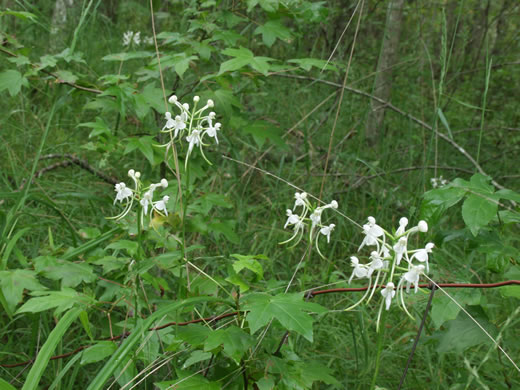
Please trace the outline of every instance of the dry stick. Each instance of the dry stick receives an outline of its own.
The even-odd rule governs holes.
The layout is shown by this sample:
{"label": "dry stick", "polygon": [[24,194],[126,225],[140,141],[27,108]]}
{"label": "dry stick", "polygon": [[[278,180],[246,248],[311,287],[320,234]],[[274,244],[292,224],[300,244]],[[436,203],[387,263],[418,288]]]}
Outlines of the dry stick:
{"label": "dry stick", "polygon": [[[359,12],[357,24],[347,66],[338,104],[330,137],[328,149],[325,162],[324,173],[325,175],[327,172],[328,164],[332,148],[332,145],[335,132],[343,99],[345,88],[347,82],[352,59],[358,33],[364,5],[364,0],[361,0],[361,8]],[[319,194],[319,198],[322,197],[326,176],[323,176]],[[351,19],[352,20],[354,13]]]}
{"label": "dry stick", "polygon": [[401,389],[405,379],[411,362],[415,351],[424,326],[426,321],[427,316],[430,309],[436,288],[435,284],[432,284],[430,288],[431,288],[431,293],[430,293],[428,302],[426,307],[416,336],[409,356],[399,384],[398,390]]}
{"label": "dry stick", "polygon": [[[347,90],[356,94],[370,98],[386,105],[387,108],[407,118],[421,126],[431,131],[450,144],[462,154],[474,165],[478,172],[486,176],[489,176],[469,153],[465,151],[462,147],[448,136],[434,129],[430,125],[408,113],[400,109],[392,104],[361,90],[346,86],[342,86],[341,84],[321,79],[314,78],[306,76],[283,74],[276,74],[277,76],[291,78],[315,81]],[[492,184],[499,189],[505,189],[502,185],[498,184],[495,180],[492,180]]]}
{"label": "dry stick", "polygon": [[[435,288],[494,288],[512,285],[516,285],[520,286],[520,280],[510,280],[494,283],[487,283],[483,284],[473,283],[435,283]],[[237,311],[215,316],[206,317],[184,322],[172,322],[148,329],[150,331],[154,331],[173,326],[184,326],[201,322],[205,322],[210,323],[218,321],[222,319],[238,315]],[[366,286],[355,288],[340,288],[324,290],[308,290],[307,296],[310,298],[320,295],[333,293],[354,292],[361,292],[365,291],[369,288],[373,288],[375,286]],[[90,346],[86,345],[78,348],[71,352],[51,357],[50,360],[56,360],[71,356]],[[0,367],[10,368],[32,364],[35,360],[27,360],[29,361],[11,364],[0,364]],[[115,341],[129,336],[131,332],[126,332],[120,335],[103,339],[105,341]],[[419,284],[419,288],[424,288],[431,289],[433,284]],[[376,288],[386,288],[384,284],[376,285]]]}

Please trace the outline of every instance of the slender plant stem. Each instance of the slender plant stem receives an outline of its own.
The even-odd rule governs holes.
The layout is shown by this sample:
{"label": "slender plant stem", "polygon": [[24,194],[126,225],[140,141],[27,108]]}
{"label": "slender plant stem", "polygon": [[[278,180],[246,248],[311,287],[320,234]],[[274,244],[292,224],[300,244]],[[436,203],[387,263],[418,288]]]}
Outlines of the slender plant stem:
{"label": "slender plant stem", "polygon": [[374,390],[375,388],[380,366],[382,349],[383,347],[383,343],[385,330],[385,326],[387,315],[387,311],[383,310],[381,317],[379,330],[378,334],[377,345],[376,359],[375,366],[371,383],[370,390]]}

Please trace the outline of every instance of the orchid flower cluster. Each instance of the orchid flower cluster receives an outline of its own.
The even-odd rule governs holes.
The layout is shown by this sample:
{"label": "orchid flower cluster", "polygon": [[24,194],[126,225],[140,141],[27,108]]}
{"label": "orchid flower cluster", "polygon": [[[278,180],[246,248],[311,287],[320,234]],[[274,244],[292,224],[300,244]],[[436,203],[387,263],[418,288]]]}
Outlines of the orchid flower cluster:
{"label": "orchid flower cluster", "polygon": [[[296,240],[293,246],[299,243],[299,242],[303,236],[305,228],[310,222],[309,239],[311,242],[315,240],[316,249],[321,257],[324,257],[319,249],[318,240],[320,236],[325,236],[327,239],[327,243],[330,243],[330,237],[331,233],[335,227],[335,224],[323,225],[322,222],[322,215],[323,211],[330,208],[334,209],[338,209],[338,203],[334,200],[330,203],[323,206],[315,207],[312,205],[308,199],[307,193],[304,192],[300,193],[296,192],[295,195],[295,203],[293,209],[287,209],[286,213],[287,219],[284,228],[291,226],[294,232],[292,236],[287,240],[279,244],[284,244]],[[296,214],[295,212],[300,206],[302,210],[300,214]]]}
{"label": "orchid flower cluster", "polygon": [[[123,46],[131,46],[129,45],[139,46],[141,43],[141,35],[140,31],[136,32],[130,31],[126,31],[123,35]],[[150,45],[154,43],[153,37],[143,37],[143,43]]]}
{"label": "orchid flower cluster", "polygon": [[195,147],[199,148],[204,159],[211,165],[211,163],[204,154],[203,150],[203,146],[208,146],[204,141],[204,137],[213,138],[218,145],[218,133],[222,125],[218,122],[215,123],[216,114],[212,111],[205,115],[202,114],[210,108],[214,107],[214,103],[210,98],[202,108],[196,109],[200,100],[200,96],[194,96],[193,101],[194,103],[191,111],[188,103],[181,104],[176,95],[172,95],[168,100],[170,104],[174,104],[179,110],[179,114],[173,117],[171,112],[165,112],[166,123],[161,132],[171,134],[171,141],[161,146],[166,147],[171,147],[173,142],[177,139],[181,140],[186,133],[185,141],[188,143],[188,149],[185,161],[186,168],[190,155]]}
{"label": "orchid flower cluster", "polygon": [[434,177],[430,179],[430,181],[432,188],[438,188],[446,186],[449,183],[448,180],[444,179],[442,175],[438,177],[439,178]]}
{"label": "orchid flower cluster", "polygon": [[[418,232],[424,233],[428,231],[428,224],[424,221],[420,221],[417,225],[406,230],[408,219],[404,217],[400,219],[398,228],[395,234],[391,234],[378,225],[374,217],[368,217],[368,221],[363,227],[364,238],[357,252],[366,247],[376,247],[371,252],[367,263],[363,263],[355,256],[350,257],[353,270],[349,283],[354,279],[369,279],[369,287],[361,300],[345,310],[351,310],[365,300],[370,301],[378,287],[378,282],[386,278],[386,284],[381,293],[384,299],[380,307],[377,322],[379,324],[383,303],[388,311],[393,300],[398,293],[398,303],[411,318],[413,318],[406,308],[404,301],[404,288],[408,294],[413,285],[415,294],[418,290],[419,280],[421,275],[429,272],[429,255],[434,247],[434,243],[427,243],[424,248],[411,250],[408,249],[408,241],[410,236]],[[393,281],[397,275],[399,279],[396,287]]]}
{"label": "orchid flower cluster", "polygon": [[[140,179],[141,174],[130,168],[127,175],[134,181],[134,188],[132,189],[126,186],[127,185],[123,182],[116,184],[115,185],[116,198],[115,196],[114,204],[119,201],[121,203],[125,202],[123,211],[118,215],[110,218],[118,221],[125,217],[130,211],[134,202],[139,202],[142,208],[141,211],[143,217],[150,213],[150,217],[154,210],[161,215],[165,215],[168,216],[167,205],[170,196],[165,195],[159,200],[154,201],[154,192],[160,188],[168,188],[168,181],[164,178],[158,183],[152,183],[149,187],[145,187]],[[142,223],[144,218],[140,218]]]}

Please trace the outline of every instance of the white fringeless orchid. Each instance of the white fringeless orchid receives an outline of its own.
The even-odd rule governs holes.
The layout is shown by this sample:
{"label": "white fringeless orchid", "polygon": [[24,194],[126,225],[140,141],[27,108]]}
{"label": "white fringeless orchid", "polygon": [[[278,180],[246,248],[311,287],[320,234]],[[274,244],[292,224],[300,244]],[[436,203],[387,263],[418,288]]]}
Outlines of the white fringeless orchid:
{"label": "white fringeless orchid", "polygon": [[214,111],[204,116],[204,112],[210,108],[214,107],[214,103],[211,99],[207,100],[206,105],[199,109],[197,107],[200,100],[200,96],[194,96],[193,101],[194,103],[191,111],[188,103],[181,104],[176,95],[172,95],[168,100],[169,103],[175,105],[179,112],[174,118],[172,112],[165,112],[165,118],[166,122],[161,132],[170,134],[170,142],[160,146],[170,148],[177,139],[181,144],[184,139],[188,145],[188,150],[185,159],[185,168],[186,168],[190,157],[196,146],[199,149],[203,158],[211,165],[211,163],[204,154],[203,147],[208,146],[203,140],[206,135],[210,138],[214,139],[216,144],[219,143],[217,134],[221,127],[220,123],[214,123],[216,116]]}
{"label": "white fringeless orchid", "polygon": [[[324,210],[329,208],[338,209],[338,203],[334,200],[330,203],[323,206],[316,207],[312,205],[308,198],[307,192],[296,192],[294,196],[295,201],[293,208],[286,211],[287,219],[284,227],[293,226],[294,232],[292,236],[287,240],[280,243],[283,244],[296,240],[293,246],[297,244],[301,239],[304,233],[305,228],[310,221],[311,226],[309,230],[309,240],[315,243],[318,254],[322,257],[324,257],[320,250],[318,241],[320,236],[325,236],[327,239],[327,243],[330,243],[330,236],[336,225],[332,224],[326,225],[322,224],[322,215]],[[298,208],[299,214],[294,214]]]}
{"label": "white fringeless orchid", "polygon": [[154,192],[159,188],[168,188],[168,181],[164,178],[158,183],[152,183],[149,187],[144,187],[140,179],[141,174],[132,169],[128,171],[128,176],[134,181],[134,189],[128,188],[124,182],[119,183],[115,185],[116,196],[114,202],[114,204],[119,201],[121,203],[125,202],[123,212],[109,219],[122,220],[130,211],[134,202],[137,201],[141,206],[141,216],[147,216],[149,210],[151,214],[154,210],[161,215],[168,215],[167,208],[167,203],[169,198],[166,194],[160,201],[154,201]]}
{"label": "white fringeless orchid", "polygon": [[[403,290],[409,293],[411,286],[416,293],[419,288],[419,279],[422,274],[429,272],[429,255],[434,247],[434,243],[429,243],[422,249],[408,250],[409,236],[419,232],[424,233],[428,231],[428,224],[424,221],[420,221],[417,225],[406,230],[409,220],[404,217],[399,220],[399,226],[393,235],[378,225],[374,217],[368,217],[368,223],[363,226],[364,237],[358,252],[366,246],[375,246],[376,250],[370,252],[369,261],[363,265],[357,256],[351,256],[352,274],[349,283],[354,279],[368,279],[368,289],[366,294],[357,302],[345,310],[351,310],[365,300],[369,302],[378,286],[380,276],[386,283],[386,287],[380,291],[383,297],[377,320],[378,326],[383,306],[388,310],[395,295],[399,295],[398,304],[411,317],[404,303]],[[375,273],[375,281],[371,281]]]}

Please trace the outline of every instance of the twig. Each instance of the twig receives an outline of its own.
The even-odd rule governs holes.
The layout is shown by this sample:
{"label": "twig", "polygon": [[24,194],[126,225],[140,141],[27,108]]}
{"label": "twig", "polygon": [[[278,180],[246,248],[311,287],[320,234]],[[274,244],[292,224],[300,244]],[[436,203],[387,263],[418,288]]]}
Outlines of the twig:
{"label": "twig", "polygon": [[[58,168],[62,167],[66,167],[74,164],[86,170],[108,183],[114,185],[119,182],[116,178],[109,176],[91,166],[86,160],[82,160],[75,156],[70,154],[49,154],[40,157],[40,160],[56,159],[61,158],[66,160],[53,164],[41,169],[34,173],[34,178],[40,178],[43,174]],[[18,191],[24,190],[23,189],[27,180],[28,179],[23,179],[18,189]]]}

